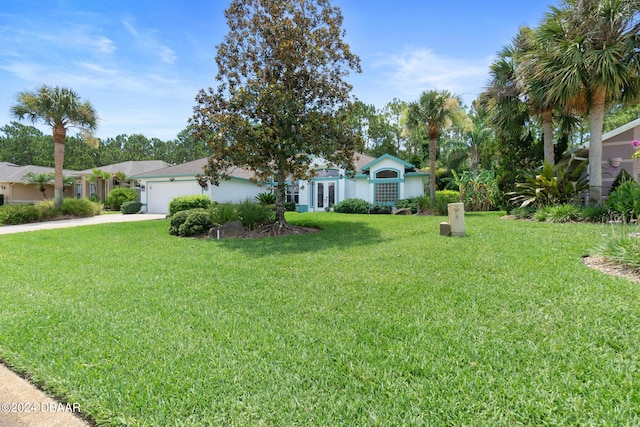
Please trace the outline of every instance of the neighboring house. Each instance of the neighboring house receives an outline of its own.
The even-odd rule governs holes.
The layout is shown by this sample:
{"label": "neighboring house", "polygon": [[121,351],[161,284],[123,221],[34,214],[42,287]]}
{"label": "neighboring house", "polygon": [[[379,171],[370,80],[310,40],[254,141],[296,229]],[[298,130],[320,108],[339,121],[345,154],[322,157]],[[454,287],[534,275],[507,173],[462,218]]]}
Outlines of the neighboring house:
{"label": "neighboring house", "polygon": [[[35,184],[29,183],[23,177],[29,173],[40,174],[54,173],[54,168],[33,165],[21,166],[6,162],[0,162],[0,194],[4,194],[4,204],[20,204],[35,203],[44,200],[43,194]],[[64,187],[64,197],[69,198],[79,197],[77,193],[78,189],[77,185]],[[54,194],[54,186],[51,184],[45,186],[45,194],[47,198],[53,198]],[[63,174],[67,176],[77,176],[79,171],[67,170],[63,170]]]}
{"label": "neighboring house", "polygon": [[[97,196],[100,200],[104,201],[109,192],[117,186],[124,187],[131,187],[135,189],[139,189],[136,182],[129,177],[167,167],[171,165],[161,160],[151,160],[149,161],[128,161],[85,170],[78,172],[78,174],[81,178],[79,191],[80,197],[89,197],[93,195]],[[110,178],[100,178],[95,176],[94,169],[107,174]],[[120,175],[125,177],[124,181],[120,180]]]}
{"label": "neighboring house", "polygon": [[[287,182],[287,201],[295,203],[299,212],[325,211],[329,209],[336,203],[348,198],[359,198],[375,204],[393,205],[397,200],[424,195],[424,184],[428,174],[415,169],[413,165],[391,155],[386,155],[376,158],[358,153],[355,158],[356,175],[349,177],[344,169],[330,166],[320,159],[316,160],[312,166],[316,170],[315,177],[310,181]],[[184,195],[205,194],[217,202],[239,202],[247,198],[253,198],[261,192],[270,191],[273,183],[257,184],[251,182],[252,173],[240,167],[230,171],[231,180],[221,180],[219,186],[208,185],[206,189],[199,186],[195,178],[196,174],[202,173],[208,159],[204,158],[199,160],[131,177],[139,181],[141,189],[141,202],[146,205],[146,211],[152,213],[167,213],[169,203],[173,198]]]}
{"label": "neighboring house", "polygon": [[[610,192],[611,185],[622,169],[624,169],[637,179],[640,177],[640,160],[631,157],[635,150],[631,143],[634,140],[640,140],[640,118],[633,121],[611,131],[603,134],[602,141],[602,174],[603,196],[607,196]],[[589,156],[589,141],[571,150],[568,157],[559,164],[566,163],[574,165],[578,162],[587,160]]]}

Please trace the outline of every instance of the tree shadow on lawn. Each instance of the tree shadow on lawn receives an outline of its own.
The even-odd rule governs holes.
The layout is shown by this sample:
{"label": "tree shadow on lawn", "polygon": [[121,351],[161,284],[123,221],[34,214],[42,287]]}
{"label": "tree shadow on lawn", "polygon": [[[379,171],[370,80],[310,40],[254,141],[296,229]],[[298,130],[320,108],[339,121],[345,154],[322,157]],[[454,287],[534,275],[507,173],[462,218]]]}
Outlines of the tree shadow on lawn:
{"label": "tree shadow on lawn", "polygon": [[290,222],[294,225],[321,229],[319,232],[275,237],[268,237],[251,239],[239,238],[228,238],[215,241],[227,249],[241,251],[253,257],[259,257],[276,254],[295,254],[320,251],[333,248],[340,248],[373,245],[377,245],[385,241],[378,230],[365,223],[359,222],[335,221],[304,221],[299,220]]}

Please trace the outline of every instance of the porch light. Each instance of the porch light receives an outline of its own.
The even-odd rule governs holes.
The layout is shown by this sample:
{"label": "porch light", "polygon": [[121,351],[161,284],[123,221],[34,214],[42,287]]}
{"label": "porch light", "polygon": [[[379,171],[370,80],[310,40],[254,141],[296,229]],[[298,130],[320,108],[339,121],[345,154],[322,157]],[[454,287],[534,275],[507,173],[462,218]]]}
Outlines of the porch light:
{"label": "porch light", "polygon": [[622,158],[618,157],[613,157],[615,158],[610,158],[609,161],[610,165],[614,168],[618,168],[620,165],[622,161]]}

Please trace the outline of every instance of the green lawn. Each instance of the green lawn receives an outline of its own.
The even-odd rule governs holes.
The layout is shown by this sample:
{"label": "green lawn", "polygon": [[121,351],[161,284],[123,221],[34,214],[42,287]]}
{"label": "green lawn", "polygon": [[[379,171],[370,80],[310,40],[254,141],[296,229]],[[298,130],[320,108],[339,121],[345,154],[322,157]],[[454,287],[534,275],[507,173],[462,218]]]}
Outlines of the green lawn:
{"label": "green lawn", "polygon": [[555,224],[499,220],[497,214],[467,214],[467,238],[439,237],[439,217],[364,216],[332,214],[289,214],[294,224],[320,226],[323,233],[263,240],[199,240],[168,236],[168,221],[114,224],[0,236],[0,358],[33,378],[51,392],[75,403],[100,425],[181,426],[234,425],[330,426],[403,425],[455,426],[582,425],[624,426],[640,424],[640,286],[621,278],[610,277],[584,267],[579,257],[598,245],[611,226],[584,224]]}

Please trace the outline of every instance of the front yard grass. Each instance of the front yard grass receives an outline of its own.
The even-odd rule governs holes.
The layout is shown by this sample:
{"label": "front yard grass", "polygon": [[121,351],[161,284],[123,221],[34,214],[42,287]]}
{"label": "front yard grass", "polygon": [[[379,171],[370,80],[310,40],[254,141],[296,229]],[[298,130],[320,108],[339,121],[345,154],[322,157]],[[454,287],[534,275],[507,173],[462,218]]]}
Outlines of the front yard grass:
{"label": "front yard grass", "polygon": [[463,425],[486,426],[549,425],[636,425],[640,423],[640,291],[635,283],[587,269],[579,259],[601,241],[605,225],[541,223],[499,220],[497,214],[467,214],[467,238],[439,237],[439,217],[362,216],[333,214],[287,214],[292,224],[321,227],[322,233],[254,240],[199,240],[168,236],[168,220],[94,226],[0,236],[0,358],[67,402],[78,402],[82,410],[101,425],[179,426],[236,425]]}

